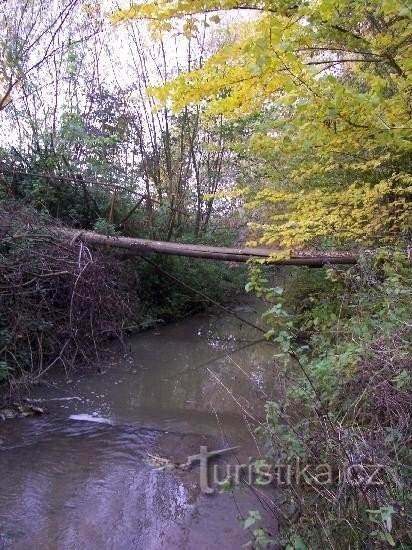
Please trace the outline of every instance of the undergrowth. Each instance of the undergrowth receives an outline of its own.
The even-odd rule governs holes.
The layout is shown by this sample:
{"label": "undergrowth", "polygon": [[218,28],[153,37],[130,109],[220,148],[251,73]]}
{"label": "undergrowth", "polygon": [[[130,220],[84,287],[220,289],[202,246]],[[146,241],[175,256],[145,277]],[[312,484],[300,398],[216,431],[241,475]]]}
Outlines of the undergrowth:
{"label": "undergrowth", "polygon": [[[267,444],[267,460],[274,472],[282,464],[294,475],[281,481],[279,508],[284,512],[279,543],[288,549],[323,548],[410,548],[411,540],[410,508],[411,425],[412,339],[412,268],[405,254],[395,250],[382,249],[362,256],[359,265],[351,268],[328,267],[321,270],[291,270],[286,286],[271,288],[263,267],[253,267],[248,288],[266,299],[270,305],[265,315],[270,327],[267,335],[281,348],[276,360],[283,395],[278,400],[266,403],[266,423],[261,432]],[[296,477],[296,464],[301,473]]]}
{"label": "undergrowth", "polygon": [[[194,291],[199,289],[221,302],[244,285],[246,272],[220,263],[152,255],[147,258],[124,256],[112,250],[93,250],[79,240],[70,242],[54,229],[59,222],[49,216],[23,205],[20,201],[3,201],[0,206],[0,390],[11,390],[23,384],[29,385],[42,379],[52,367],[65,369],[98,364],[102,350],[107,342],[114,337],[122,339],[124,335],[192,314],[209,306],[209,302]],[[108,224],[100,223],[96,229],[107,233]]]}

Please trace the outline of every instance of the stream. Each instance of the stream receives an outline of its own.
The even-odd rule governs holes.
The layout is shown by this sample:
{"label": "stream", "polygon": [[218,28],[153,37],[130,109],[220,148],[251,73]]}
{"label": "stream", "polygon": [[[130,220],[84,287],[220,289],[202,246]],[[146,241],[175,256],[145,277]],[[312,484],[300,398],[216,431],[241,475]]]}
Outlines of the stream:
{"label": "stream", "polygon": [[[240,522],[252,510],[259,510],[263,519],[255,526],[266,526],[273,532],[277,523],[268,503],[271,491],[236,489],[232,494],[219,492],[210,479],[214,494],[203,494],[200,489],[198,460],[185,469],[178,466],[187,462],[189,456],[199,454],[201,445],[214,450],[239,447],[210,460],[211,465],[216,464],[223,480],[227,466],[248,462],[249,457],[263,458],[264,450],[253,429],[263,417],[265,400],[273,398],[276,379],[273,364],[274,347],[264,342],[253,343],[263,335],[230,315],[207,313],[150,330],[128,338],[123,346],[116,345],[94,369],[50,375],[47,384],[35,386],[29,394],[34,404],[47,408],[48,414],[0,422],[0,549],[122,549],[239,549],[252,538],[250,530],[245,530]],[[258,304],[245,304],[234,307],[238,314],[262,325]]]}

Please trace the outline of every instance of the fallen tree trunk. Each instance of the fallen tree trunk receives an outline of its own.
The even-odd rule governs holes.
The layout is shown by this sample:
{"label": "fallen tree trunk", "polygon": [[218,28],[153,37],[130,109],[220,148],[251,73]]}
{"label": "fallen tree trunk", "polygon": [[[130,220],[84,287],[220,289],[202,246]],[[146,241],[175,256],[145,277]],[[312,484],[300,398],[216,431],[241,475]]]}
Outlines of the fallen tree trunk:
{"label": "fallen tree trunk", "polygon": [[[138,255],[144,255],[155,253],[236,262],[245,262],[252,258],[263,259],[273,256],[273,263],[280,265],[298,265],[316,267],[320,267],[326,264],[356,264],[358,259],[355,254],[343,253],[331,253],[323,254],[307,253],[291,254],[289,258],[284,256],[284,251],[262,248],[235,248],[215,247],[204,245],[186,244],[116,236],[107,236],[90,231],[78,231],[66,228],[56,228],[57,232],[64,235],[73,242],[79,240],[91,245],[114,247],[127,250],[131,253]],[[283,255],[277,259],[276,255]]]}

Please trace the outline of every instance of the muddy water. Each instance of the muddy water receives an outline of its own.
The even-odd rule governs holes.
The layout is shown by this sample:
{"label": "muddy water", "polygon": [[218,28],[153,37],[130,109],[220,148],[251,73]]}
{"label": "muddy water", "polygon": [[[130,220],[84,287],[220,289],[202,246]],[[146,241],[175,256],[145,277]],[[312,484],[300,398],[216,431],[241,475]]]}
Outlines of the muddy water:
{"label": "muddy water", "polygon": [[[270,510],[270,490],[264,496],[252,491],[237,491],[233,494],[202,494],[199,487],[199,466],[195,464],[189,469],[156,469],[156,456],[175,463],[185,462],[188,456],[199,453],[200,444],[211,450],[240,446],[238,450],[216,459],[220,469],[246,461],[249,456],[260,457],[263,451],[253,431],[263,414],[264,400],[272,397],[275,380],[272,356],[275,350],[266,343],[252,344],[262,335],[229,316],[200,316],[143,333],[127,340],[125,349],[118,349],[98,365],[99,371],[51,378],[48,384],[34,389],[30,397],[49,409],[44,417],[5,421],[0,424],[0,548],[21,549],[222,549],[240,548],[251,539],[250,532],[242,528],[239,521],[250,510],[260,510],[265,524],[273,531],[276,523]],[[238,313],[256,321],[260,316],[253,306],[238,306]]]}

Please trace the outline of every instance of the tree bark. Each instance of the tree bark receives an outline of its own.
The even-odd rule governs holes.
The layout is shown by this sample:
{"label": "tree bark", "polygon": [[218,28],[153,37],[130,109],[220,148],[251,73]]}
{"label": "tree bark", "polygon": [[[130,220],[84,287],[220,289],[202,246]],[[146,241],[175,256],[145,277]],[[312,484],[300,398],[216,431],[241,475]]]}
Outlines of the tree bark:
{"label": "tree bark", "polygon": [[[260,248],[234,248],[216,247],[200,245],[176,243],[135,238],[107,236],[90,231],[78,231],[67,228],[55,228],[56,232],[66,236],[70,241],[81,240],[90,245],[111,247],[125,249],[137,255],[144,255],[155,253],[236,262],[245,262],[253,258],[267,258],[272,255],[285,252],[281,250]],[[345,253],[335,253],[321,254],[302,253],[293,254],[288,258],[273,259],[273,263],[277,265],[296,265],[316,267],[320,267],[326,264],[356,264],[358,259],[355,254]]]}

